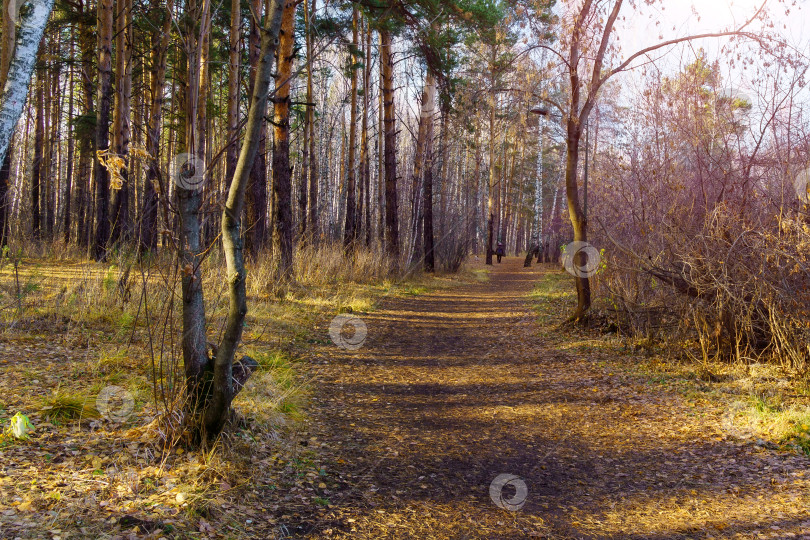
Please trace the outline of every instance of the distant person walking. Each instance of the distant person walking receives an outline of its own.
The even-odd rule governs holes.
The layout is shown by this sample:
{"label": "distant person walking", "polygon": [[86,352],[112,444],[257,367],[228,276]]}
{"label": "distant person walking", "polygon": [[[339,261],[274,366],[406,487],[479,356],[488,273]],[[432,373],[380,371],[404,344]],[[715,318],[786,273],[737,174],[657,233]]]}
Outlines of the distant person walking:
{"label": "distant person walking", "polygon": [[505,252],[504,244],[502,242],[498,242],[496,250],[497,262],[500,263],[503,256],[504,256]]}

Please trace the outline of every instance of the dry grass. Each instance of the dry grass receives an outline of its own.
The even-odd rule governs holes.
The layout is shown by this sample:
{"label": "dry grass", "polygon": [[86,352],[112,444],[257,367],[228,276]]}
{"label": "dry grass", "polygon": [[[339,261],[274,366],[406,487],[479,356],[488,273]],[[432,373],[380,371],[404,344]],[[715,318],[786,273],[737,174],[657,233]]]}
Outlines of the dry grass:
{"label": "dry grass", "polygon": [[[0,470],[30,461],[31,452],[47,458],[37,460],[37,486],[0,481],[0,507],[2,532],[29,538],[32,530],[6,527],[15,520],[35,519],[39,513],[56,512],[52,527],[75,528],[80,519],[86,537],[100,536],[114,529],[110,515],[138,514],[165,525],[164,531],[199,527],[199,519],[245,524],[238,509],[256,497],[251,490],[279,484],[290,465],[309,474],[299,441],[305,434],[310,383],[299,357],[313,345],[329,339],[325,329],[330,319],[340,311],[368,312],[374,310],[381,295],[421,294],[436,281],[450,283],[449,277],[390,276],[388,262],[380,250],[361,250],[347,257],[339,247],[306,248],[295,254],[295,282],[278,288],[270,256],[248,266],[248,313],[241,352],[259,360],[260,367],[234,402],[234,420],[219,442],[201,454],[177,446],[182,423],[182,356],[177,339],[180,332],[179,278],[174,259],[166,253],[139,267],[131,257],[116,254],[108,263],[75,262],[70,253],[48,252],[60,262],[27,257],[7,258],[0,271],[0,382],[4,389],[0,420],[4,426],[18,410],[28,415],[37,428],[30,442],[5,441],[0,449]],[[209,340],[217,342],[227,310],[226,282],[223,262],[215,249],[202,265]],[[134,398],[134,413],[119,424],[98,416],[95,399],[110,384],[124,388]],[[17,509],[10,519],[2,516],[9,509]],[[58,510],[70,507],[70,520]],[[54,486],[44,493],[39,486]]]}
{"label": "dry grass", "polygon": [[42,400],[42,406],[40,410],[44,416],[52,421],[59,421],[95,419],[99,418],[100,414],[95,405],[95,398],[86,395],[69,393],[57,388],[52,394]]}

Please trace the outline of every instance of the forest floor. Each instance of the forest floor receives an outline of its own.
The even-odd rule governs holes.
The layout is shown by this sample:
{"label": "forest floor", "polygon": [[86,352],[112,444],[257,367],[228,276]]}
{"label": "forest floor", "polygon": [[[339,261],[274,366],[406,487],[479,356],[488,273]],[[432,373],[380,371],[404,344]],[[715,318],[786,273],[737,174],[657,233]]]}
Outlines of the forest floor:
{"label": "forest floor", "polygon": [[[558,327],[574,302],[570,277],[551,264],[523,268],[522,259],[508,258],[490,268],[477,261],[461,279],[447,277],[353,288],[351,295],[306,292],[283,301],[252,298],[245,346],[263,365],[234,403],[239,421],[216,448],[204,453],[156,447],[151,393],[155,380],[144,351],[147,341],[135,316],[137,306],[116,309],[114,297],[75,321],[59,310],[35,311],[34,304],[65,303],[76,295],[116,289],[114,275],[97,268],[99,284],[34,288],[25,320],[0,334],[0,421],[5,428],[14,411],[26,411],[37,426],[29,441],[0,440],[0,538],[220,538],[485,539],[536,538],[810,538],[810,460],[800,451],[809,446],[808,388],[765,366],[709,366],[675,362],[653,346],[637,349],[626,339]],[[110,384],[127,387],[135,396],[135,413],[120,425],[99,418],[49,419],[48,412],[76,396],[92,396]],[[330,324],[338,311],[363,321],[358,333],[330,339]],[[504,474],[513,480],[499,491],[494,479]],[[22,278],[22,288],[37,280]]]}
{"label": "forest floor", "polygon": [[[336,485],[325,496],[329,506],[318,514],[288,507],[286,513],[298,515],[287,531],[292,538],[622,538],[810,538],[810,462],[805,456],[746,431],[743,407],[729,408],[729,396],[745,394],[726,384],[726,393],[700,381],[694,372],[661,374],[641,355],[616,353],[616,344],[556,330],[555,326],[570,307],[570,278],[554,266],[523,268],[522,260],[509,258],[491,270],[487,281],[417,296],[386,299],[379,310],[361,315],[368,332],[362,347],[354,351],[331,347],[313,357],[317,372],[312,409],[314,432]],[[501,473],[520,478],[526,487],[504,487],[501,500],[524,506],[515,512],[495,504],[490,485]]]}

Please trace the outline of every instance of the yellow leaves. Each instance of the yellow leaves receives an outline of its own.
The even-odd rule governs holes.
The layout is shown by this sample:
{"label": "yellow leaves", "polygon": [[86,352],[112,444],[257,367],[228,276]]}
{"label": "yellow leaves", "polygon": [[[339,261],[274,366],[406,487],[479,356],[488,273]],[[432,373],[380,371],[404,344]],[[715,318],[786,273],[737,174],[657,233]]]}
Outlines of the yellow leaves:
{"label": "yellow leaves", "polygon": [[149,161],[155,159],[145,149],[138,147],[133,147],[129,149],[129,154],[135,157],[145,160]]}
{"label": "yellow leaves", "polygon": [[[110,174],[110,188],[114,190],[118,190],[122,188],[125,180],[123,174],[127,169],[126,156],[122,156],[111,152],[109,148],[102,150],[97,150],[96,154],[100,164],[106,168]],[[154,159],[144,148],[134,147],[129,150],[128,154],[148,161]]]}
{"label": "yellow leaves", "polygon": [[122,172],[126,167],[126,163],[122,157],[116,154],[111,153],[109,149],[97,150],[96,154],[100,164],[106,168],[110,174],[110,188],[114,190],[118,190],[122,188],[124,180]]}
{"label": "yellow leaves", "polygon": [[36,510],[33,506],[33,501],[29,500],[24,502],[23,502],[18,505],[17,508],[18,511],[27,512],[32,512]]}

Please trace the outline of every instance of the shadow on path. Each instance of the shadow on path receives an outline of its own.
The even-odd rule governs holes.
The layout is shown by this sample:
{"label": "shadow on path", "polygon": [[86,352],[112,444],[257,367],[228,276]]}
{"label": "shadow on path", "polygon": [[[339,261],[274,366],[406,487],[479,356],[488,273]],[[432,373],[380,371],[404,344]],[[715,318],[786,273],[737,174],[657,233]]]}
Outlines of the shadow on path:
{"label": "shadow on path", "polygon": [[[348,351],[333,346],[324,352],[328,360],[316,366],[315,400],[313,426],[335,460],[330,475],[337,483],[328,493],[329,507],[289,526],[294,538],[689,538],[769,535],[810,533],[807,487],[803,475],[808,461],[799,456],[782,455],[718,436],[717,419],[698,419],[680,396],[612,374],[590,360],[550,348],[543,341],[527,295],[546,272],[557,272],[557,268],[524,268],[516,257],[494,267],[489,281],[415,297],[385,299],[381,310],[360,316],[368,326],[368,337],[359,351]],[[490,497],[490,483],[502,472],[521,477],[528,488],[524,507],[515,513],[498,507]],[[503,493],[508,498],[515,494],[508,486]]]}

